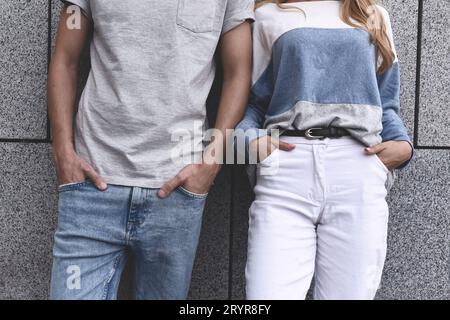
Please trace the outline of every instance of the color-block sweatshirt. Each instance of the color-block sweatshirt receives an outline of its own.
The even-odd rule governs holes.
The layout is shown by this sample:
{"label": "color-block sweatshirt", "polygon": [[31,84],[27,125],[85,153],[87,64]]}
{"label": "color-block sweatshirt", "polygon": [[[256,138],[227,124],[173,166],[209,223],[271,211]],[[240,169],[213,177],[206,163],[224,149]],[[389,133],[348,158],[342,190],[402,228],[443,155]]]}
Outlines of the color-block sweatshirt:
{"label": "color-block sweatshirt", "polygon": [[[404,124],[399,115],[400,72],[397,57],[391,67],[381,75],[377,73],[378,60],[375,47],[371,42],[368,32],[351,26],[343,22],[340,17],[340,1],[313,1],[289,3],[305,11],[280,9],[274,4],[268,4],[256,9],[256,21],[253,26],[254,50],[254,67],[250,100],[245,116],[237,128],[246,131],[246,140],[247,144],[259,137],[266,135],[270,129],[290,130],[294,129],[301,130],[320,127],[338,127],[346,129],[351,136],[367,146],[373,146],[383,141],[400,140],[411,142]],[[395,52],[389,15],[385,9],[378,6],[383,16],[393,48]]]}

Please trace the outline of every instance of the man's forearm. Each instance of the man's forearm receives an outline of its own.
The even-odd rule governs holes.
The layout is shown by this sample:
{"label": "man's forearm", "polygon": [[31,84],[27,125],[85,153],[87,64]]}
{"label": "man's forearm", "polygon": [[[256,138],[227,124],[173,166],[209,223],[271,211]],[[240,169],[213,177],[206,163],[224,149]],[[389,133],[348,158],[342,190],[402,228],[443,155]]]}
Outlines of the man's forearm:
{"label": "man's forearm", "polygon": [[215,149],[215,158],[218,163],[224,163],[223,153],[228,145],[229,139],[232,132],[227,129],[234,129],[244,115],[248,100],[251,83],[252,54],[251,29],[249,23],[243,23],[242,25],[224,35],[221,44],[221,51],[224,77],[223,80],[222,93],[215,125],[218,137],[214,136],[212,145]]}
{"label": "man's forearm", "polygon": [[60,153],[73,151],[73,119],[75,110],[74,103],[76,94],[77,72],[76,67],[72,67],[57,63],[52,63],[50,67],[48,86],[48,105],[49,117],[52,130],[54,153]]}
{"label": "man's forearm", "polygon": [[250,72],[243,67],[240,71],[232,73],[224,77],[222,93],[215,125],[210,144],[206,150],[204,161],[209,164],[214,164],[217,172],[220,170],[222,164],[226,162],[226,153],[230,146],[232,131],[237,125],[244,115],[247,104],[250,87]]}
{"label": "man's forearm", "polygon": [[219,106],[215,127],[216,130],[221,133],[220,137],[221,141],[217,140],[214,141],[215,145],[223,147],[217,149],[219,160],[222,155],[220,152],[225,152],[232,132],[230,129],[234,129],[244,115],[248,100],[248,96],[250,88],[250,77],[249,73],[245,72],[238,72],[229,78],[224,80],[222,92],[222,97]]}
{"label": "man's forearm", "polygon": [[85,46],[91,32],[91,23],[89,19],[83,15],[80,15],[80,28],[68,28],[66,21],[73,18],[67,9],[67,4],[61,13],[56,40],[55,50],[51,60],[49,72],[48,85],[48,107],[53,139],[53,145],[55,153],[69,152],[73,152],[73,119],[75,111],[74,104],[75,104],[78,72],[78,67],[82,51]]}

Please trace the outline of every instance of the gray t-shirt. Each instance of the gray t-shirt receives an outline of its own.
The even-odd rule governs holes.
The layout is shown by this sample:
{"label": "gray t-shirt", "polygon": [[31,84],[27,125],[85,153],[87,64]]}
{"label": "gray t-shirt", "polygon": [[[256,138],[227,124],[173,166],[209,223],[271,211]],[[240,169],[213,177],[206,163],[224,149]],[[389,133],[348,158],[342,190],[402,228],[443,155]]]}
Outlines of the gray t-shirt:
{"label": "gray t-shirt", "polygon": [[161,1],[139,0],[71,0],[66,2],[78,5],[86,15],[92,19],[94,28],[90,51],[92,69],[80,101],[76,118],[75,145],[77,153],[95,168],[108,184],[159,188],[188,164],[200,160],[203,147],[203,133],[206,126],[206,100],[212,85],[215,73],[214,54],[221,35],[229,31],[249,19],[253,19],[254,0],[169,0]]}

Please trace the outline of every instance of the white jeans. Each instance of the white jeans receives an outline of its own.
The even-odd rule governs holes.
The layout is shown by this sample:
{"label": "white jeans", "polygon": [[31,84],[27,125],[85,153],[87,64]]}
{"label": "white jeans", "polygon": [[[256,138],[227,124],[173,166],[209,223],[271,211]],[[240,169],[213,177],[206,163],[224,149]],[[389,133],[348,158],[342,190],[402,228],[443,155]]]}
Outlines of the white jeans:
{"label": "white jeans", "polygon": [[277,150],[258,165],[255,192],[256,197],[250,209],[249,241],[246,274],[247,299],[281,299],[292,300],[305,298],[313,276],[315,280],[314,299],[373,299],[380,283],[385,258],[388,218],[388,207],[385,199],[387,192],[385,186],[388,170],[378,157],[366,155],[363,145],[349,137],[337,139],[313,140],[294,137],[281,137],[282,141],[295,144],[296,148],[289,152]]}

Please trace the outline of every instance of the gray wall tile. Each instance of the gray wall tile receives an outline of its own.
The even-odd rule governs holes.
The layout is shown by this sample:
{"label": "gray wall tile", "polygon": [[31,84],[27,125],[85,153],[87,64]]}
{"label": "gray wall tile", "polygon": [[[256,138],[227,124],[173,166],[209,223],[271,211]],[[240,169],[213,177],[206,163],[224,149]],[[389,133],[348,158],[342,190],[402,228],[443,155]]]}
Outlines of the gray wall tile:
{"label": "gray wall tile", "polygon": [[450,50],[449,46],[450,32],[450,1],[424,1],[423,24],[421,68],[421,90],[419,120],[419,145],[432,146],[446,146],[450,147],[450,111],[448,107],[450,99]]}
{"label": "gray wall tile", "polygon": [[248,210],[254,198],[254,195],[251,189],[246,175],[244,166],[236,166],[233,171],[233,189],[232,224],[232,258],[232,288],[232,299],[245,299],[245,277],[244,273],[247,254],[248,216]]}
{"label": "gray wall tile", "polygon": [[42,139],[46,137],[47,130],[46,101],[45,97],[46,93],[48,26],[47,20],[48,8],[48,0],[42,0],[31,1],[24,0],[0,1],[0,43],[2,48],[0,52],[0,76],[2,80],[0,84],[0,107],[2,111],[0,119],[0,138],[6,138],[10,139],[23,138]]}
{"label": "gray wall tile", "polygon": [[23,144],[8,143],[0,145],[0,284],[0,299],[46,299],[48,295],[51,264],[51,252],[53,240],[53,233],[56,222],[56,185],[54,169],[51,163],[51,152],[48,144]]}
{"label": "gray wall tile", "polygon": [[404,0],[383,0],[382,4],[389,12],[394,34],[394,39],[397,53],[401,69],[401,116],[407,126],[411,138],[413,137],[414,123],[415,95],[416,80],[417,36],[418,1]]}
{"label": "gray wall tile", "polygon": [[449,267],[450,237],[450,223],[448,190],[450,190],[450,181],[448,177],[450,170],[450,151],[432,150],[417,150],[415,158],[410,167],[401,172],[398,180],[389,197],[390,211],[389,235],[388,240],[389,246],[382,285],[378,295],[378,299],[450,299]]}
{"label": "gray wall tile", "polygon": [[226,167],[217,178],[207,200],[201,236],[196,259],[189,298],[206,300],[211,299],[228,299],[229,255],[230,223],[230,184],[229,180],[230,168]]}

